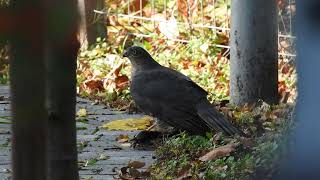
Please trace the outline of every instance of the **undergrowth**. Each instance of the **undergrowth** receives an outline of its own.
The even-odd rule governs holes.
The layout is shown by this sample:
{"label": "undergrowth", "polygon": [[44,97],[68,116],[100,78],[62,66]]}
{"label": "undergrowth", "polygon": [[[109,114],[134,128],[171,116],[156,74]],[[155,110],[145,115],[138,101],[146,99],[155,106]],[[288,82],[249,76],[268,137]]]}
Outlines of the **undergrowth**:
{"label": "undergrowth", "polygon": [[[277,175],[279,164],[283,155],[285,155],[287,142],[287,136],[292,126],[289,120],[292,112],[292,107],[286,106],[275,106],[267,110],[259,108],[255,108],[244,116],[239,117],[236,119],[244,130],[250,127],[260,128],[261,134],[256,131],[250,131],[251,138],[247,139],[237,138],[235,139],[221,136],[221,134],[213,136],[209,133],[206,137],[200,136],[190,136],[185,133],[179,134],[166,140],[163,146],[157,149],[156,154],[157,159],[151,168],[152,179],[175,179],[179,178],[192,179],[235,179],[239,180],[256,179],[269,179]],[[236,150],[215,160],[201,161],[201,156],[213,149],[235,142],[240,143]],[[256,118],[257,110],[262,114],[267,114],[271,112],[276,115],[263,120],[261,118],[254,121],[249,120]],[[261,128],[256,121],[260,121]]]}

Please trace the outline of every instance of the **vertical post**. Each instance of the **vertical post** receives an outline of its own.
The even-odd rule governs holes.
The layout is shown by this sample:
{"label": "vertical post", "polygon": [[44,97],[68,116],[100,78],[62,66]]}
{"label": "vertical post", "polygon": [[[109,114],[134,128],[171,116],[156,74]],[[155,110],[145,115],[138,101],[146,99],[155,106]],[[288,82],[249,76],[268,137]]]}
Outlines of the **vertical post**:
{"label": "vertical post", "polygon": [[102,11],[105,7],[105,1],[103,0],[78,0],[79,5],[79,9],[81,17],[80,36],[80,40],[81,44],[84,49],[95,43],[96,43],[96,39],[99,37],[105,38],[107,35],[107,31],[105,21],[105,14],[98,14],[93,11],[95,10]]}
{"label": "vertical post", "polygon": [[320,173],[319,168],[320,166],[320,158],[319,154],[320,150],[320,143],[319,139],[320,133],[319,109],[320,105],[320,70],[319,50],[320,48],[320,22],[319,18],[320,12],[320,2],[317,0],[311,0],[307,1],[303,0],[297,0],[297,16],[296,21],[297,43],[297,57],[298,91],[298,96],[296,108],[296,121],[298,122],[294,133],[294,144],[290,146],[290,151],[289,158],[285,166],[284,173],[282,179],[320,179]]}
{"label": "vertical post", "polygon": [[[31,0],[29,1],[17,0],[11,2],[13,13],[11,17],[16,17],[9,23],[16,24],[15,28],[11,29],[10,42],[10,85],[12,101],[12,137],[12,147],[13,177],[14,180],[47,180],[47,112],[45,108],[45,67],[44,52],[45,48],[44,37],[44,3],[40,0]],[[24,17],[27,21],[23,20]]]}
{"label": "vertical post", "polygon": [[261,99],[269,103],[273,104],[278,102],[278,66],[277,62],[278,58],[278,47],[277,40],[278,36],[277,21],[277,7],[276,0],[231,0],[231,40],[230,44],[231,48],[230,79],[230,88],[231,102],[238,105],[242,105],[246,103],[256,102],[257,100]]}
{"label": "vertical post", "polygon": [[49,140],[48,153],[49,162],[48,177],[49,180],[79,180],[77,160],[76,131],[75,111],[76,99],[76,63],[79,46],[80,46],[77,38],[78,26],[78,15],[77,0],[47,0],[48,6],[47,34],[48,56],[47,62],[48,72],[48,80],[47,87],[48,93],[47,102],[49,118],[48,119],[48,142]]}

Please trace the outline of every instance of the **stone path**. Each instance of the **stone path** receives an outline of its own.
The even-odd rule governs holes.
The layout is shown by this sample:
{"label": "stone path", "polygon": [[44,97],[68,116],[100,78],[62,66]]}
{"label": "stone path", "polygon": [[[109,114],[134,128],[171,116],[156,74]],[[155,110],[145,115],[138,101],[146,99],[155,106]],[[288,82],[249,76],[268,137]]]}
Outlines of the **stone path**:
{"label": "stone path", "polygon": [[[122,112],[114,111],[107,109],[101,105],[92,105],[92,102],[86,99],[78,98],[77,101],[77,110],[84,107],[87,111],[86,121],[77,122],[77,138],[79,154],[78,153],[79,160],[83,167],[79,170],[80,179],[101,180],[115,179],[112,177],[116,174],[115,169],[120,168],[127,165],[129,161],[136,161],[134,160],[145,162],[147,168],[153,161],[153,151],[143,150],[135,150],[129,147],[122,146],[114,139],[122,134],[126,134],[132,137],[138,132],[136,131],[129,132],[127,131],[109,131],[98,127],[102,124],[113,120],[127,118],[136,118],[142,116],[138,114],[129,114]],[[11,169],[10,165],[11,161],[10,155],[11,151],[10,138],[11,134],[10,125],[10,103],[8,100],[9,94],[9,90],[8,86],[0,86],[0,96],[3,96],[0,101],[0,180],[6,179],[10,179],[11,173]]]}

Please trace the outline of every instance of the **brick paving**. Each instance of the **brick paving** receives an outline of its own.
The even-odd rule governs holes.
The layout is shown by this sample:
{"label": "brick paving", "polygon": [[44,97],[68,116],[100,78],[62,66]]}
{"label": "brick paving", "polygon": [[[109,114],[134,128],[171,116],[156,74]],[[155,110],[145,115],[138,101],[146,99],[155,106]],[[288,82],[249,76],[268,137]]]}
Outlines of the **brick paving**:
{"label": "brick paving", "polygon": [[[80,108],[86,108],[88,116],[84,118],[88,121],[77,122],[77,131],[78,153],[79,161],[82,166],[79,171],[80,179],[101,180],[115,179],[112,177],[116,174],[115,170],[127,165],[129,161],[141,161],[145,162],[147,167],[154,161],[153,156],[153,150],[136,150],[118,143],[115,139],[121,134],[126,134],[132,137],[138,132],[136,131],[107,131],[109,130],[99,128],[102,124],[113,120],[127,118],[137,118],[143,116],[139,114],[128,114],[124,112],[114,111],[106,108],[102,105],[94,105],[91,101],[81,98],[77,98],[77,110]],[[10,139],[11,135],[10,112],[9,90],[8,86],[0,86],[0,97],[4,97],[0,101],[0,180],[10,179],[11,173],[11,147]]]}

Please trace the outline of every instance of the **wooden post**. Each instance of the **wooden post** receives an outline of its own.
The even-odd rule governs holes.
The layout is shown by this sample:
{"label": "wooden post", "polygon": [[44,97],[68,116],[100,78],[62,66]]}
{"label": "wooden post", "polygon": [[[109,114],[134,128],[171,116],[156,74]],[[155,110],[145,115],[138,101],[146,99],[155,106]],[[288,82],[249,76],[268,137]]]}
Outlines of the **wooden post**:
{"label": "wooden post", "polygon": [[28,1],[20,0],[12,1],[12,16],[7,17],[14,17],[10,23],[16,28],[11,29],[10,50],[10,80],[12,105],[12,146],[13,180],[47,180],[47,112],[45,106],[45,77],[46,79],[44,54],[45,52],[44,29],[44,4],[42,0],[32,0]]}
{"label": "wooden post", "polygon": [[105,21],[105,15],[103,14],[95,13],[94,10],[101,11],[106,8],[105,7],[105,1],[103,0],[79,0],[79,7],[81,18],[80,34],[80,38],[81,48],[87,48],[91,45],[95,43],[98,37],[105,38],[107,37],[107,31]]}
{"label": "wooden post", "polygon": [[78,15],[77,0],[48,0],[48,21],[47,37],[48,49],[48,58],[47,62],[48,72],[48,78],[47,89],[48,95],[47,102],[49,118],[48,117],[49,144],[48,151],[49,164],[48,180],[79,180],[77,158],[76,133],[75,109],[76,101],[76,63],[79,46],[80,46],[77,38],[78,26]]}

